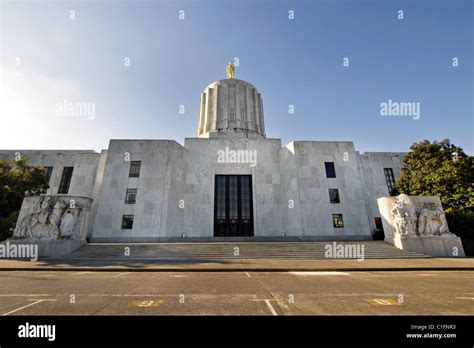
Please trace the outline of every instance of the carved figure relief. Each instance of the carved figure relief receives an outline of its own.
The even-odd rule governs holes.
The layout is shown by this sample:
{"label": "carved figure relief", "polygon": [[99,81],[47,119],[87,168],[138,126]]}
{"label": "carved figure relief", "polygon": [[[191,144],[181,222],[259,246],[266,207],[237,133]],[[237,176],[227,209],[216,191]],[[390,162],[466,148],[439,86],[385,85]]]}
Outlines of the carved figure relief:
{"label": "carved figure relief", "polygon": [[410,206],[403,201],[402,199],[398,199],[391,210],[391,213],[394,217],[395,224],[397,232],[402,235],[415,235],[415,226],[413,218],[413,212]]}
{"label": "carved figure relief", "polygon": [[80,205],[76,204],[70,205],[63,199],[53,196],[43,196],[39,201],[37,206],[32,210],[36,211],[26,215],[18,222],[13,236],[14,238],[37,239],[57,240],[58,239],[80,239],[79,233],[78,224],[82,209]]}
{"label": "carved figure relief", "polygon": [[397,233],[403,236],[414,236],[418,235],[423,236],[433,236],[437,235],[450,234],[445,216],[443,210],[440,208],[419,207],[418,209],[411,203],[406,201],[399,196],[394,203],[390,211],[395,227]]}
{"label": "carved figure relief", "polygon": [[418,233],[421,235],[437,235],[448,234],[450,233],[448,227],[446,219],[444,213],[441,209],[432,209],[424,208],[420,210],[418,218]]}

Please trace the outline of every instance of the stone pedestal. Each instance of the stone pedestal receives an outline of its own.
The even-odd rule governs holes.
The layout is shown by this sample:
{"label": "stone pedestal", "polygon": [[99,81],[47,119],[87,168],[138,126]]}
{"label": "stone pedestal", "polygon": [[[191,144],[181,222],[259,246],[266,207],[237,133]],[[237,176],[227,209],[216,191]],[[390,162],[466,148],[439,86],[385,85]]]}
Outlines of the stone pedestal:
{"label": "stone pedestal", "polygon": [[437,236],[423,236],[419,238],[423,241],[422,242],[425,250],[425,254],[431,255],[437,257],[465,257],[463,246],[460,238],[453,234],[449,235]]}
{"label": "stone pedestal", "polygon": [[385,238],[385,242],[393,245],[400,249],[411,251],[436,257],[465,257],[465,255],[461,239],[453,234],[448,235],[438,236],[426,236],[402,237],[399,235],[395,235],[394,238]]}
{"label": "stone pedestal", "polygon": [[436,257],[465,257],[465,255],[461,239],[454,234],[450,233],[446,221],[439,197],[433,196],[410,196],[402,194],[397,197],[382,197],[377,200],[382,219],[385,235],[385,242],[389,243],[401,249],[415,252]]}

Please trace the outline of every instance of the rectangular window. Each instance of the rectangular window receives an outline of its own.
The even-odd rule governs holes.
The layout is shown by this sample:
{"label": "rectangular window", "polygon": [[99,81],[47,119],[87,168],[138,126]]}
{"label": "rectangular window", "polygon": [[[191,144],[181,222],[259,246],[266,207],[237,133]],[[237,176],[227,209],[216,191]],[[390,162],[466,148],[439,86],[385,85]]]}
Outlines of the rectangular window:
{"label": "rectangular window", "polygon": [[381,217],[376,217],[374,218],[375,224],[375,226],[376,230],[383,231],[383,226]]}
{"label": "rectangular window", "polygon": [[126,191],[125,204],[135,204],[136,202],[137,189],[127,189]]}
{"label": "rectangular window", "polygon": [[340,203],[339,195],[338,190],[339,189],[329,189],[329,193],[330,203]]}
{"label": "rectangular window", "polygon": [[58,191],[58,194],[66,194],[68,193],[71,180],[74,167],[64,167]]}
{"label": "rectangular window", "polygon": [[53,169],[53,167],[51,166],[48,166],[44,167],[46,171],[45,173],[47,181],[48,185],[49,184],[49,180],[50,181]]}
{"label": "rectangular window", "polygon": [[130,168],[129,177],[139,177],[141,164],[141,161],[131,161],[130,166]]}
{"label": "rectangular window", "polygon": [[392,168],[384,168],[384,173],[387,185],[388,190],[390,195],[394,195],[394,192],[395,180]]}
{"label": "rectangular window", "polygon": [[343,218],[342,214],[332,214],[333,223],[333,227],[336,228],[343,228],[344,226],[343,222]]}
{"label": "rectangular window", "polygon": [[325,162],[326,177],[329,178],[336,178],[336,176],[334,162]]}
{"label": "rectangular window", "polygon": [[123,215],[122,220],[121,230],[122,229],[132,229],[133,227],[134,215]]}

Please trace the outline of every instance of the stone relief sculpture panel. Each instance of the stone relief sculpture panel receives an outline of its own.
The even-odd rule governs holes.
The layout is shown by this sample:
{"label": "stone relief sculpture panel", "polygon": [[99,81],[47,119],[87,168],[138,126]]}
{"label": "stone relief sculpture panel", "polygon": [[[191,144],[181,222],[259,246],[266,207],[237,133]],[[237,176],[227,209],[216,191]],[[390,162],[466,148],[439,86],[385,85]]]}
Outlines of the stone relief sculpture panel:
{"label": "stone relief sculpture panel", "polygon": [[404,199],[397,199],[392,208],[390,212],[392,214],[397,232],[401,235],[408,236],[416,234],[414,221],[415,216],[413,207],[410,205],[405,203]]}
{"label": "stone relief sculpture panel", "polygon": [[447,223],[446,218],[442,209],[436,208],[434,209],[424,208],[420,210],[418,217],[418,231],[419,235],[437,235],[450,234]]}
{"label": "stone relief sculpture panel", "polygon": [[461,257],[465,256],[461,239],[454,234],[450,232],[441,203],[440,198],[436,196],[410,196],[402,194],[396,197],[382,197],[377,200],[384,228],[385,238],[386,242],[394,245],[399,248],[424,254],[439,257]]}
{"label": "stone relief sculpture panel", "polygon": [[92,200],[88,198],[68,196],[36,196],[34,197],[25,197],[14,233],[12,238],[19,239],[65,240],[79,240],[86,239],[83,232],[87,219],[87,215],[90,210]]}
{"label": "stone relief sculpture panel", "polygon": [[396,233],[406,237],[419,235],[426,236],[450,234],[447,223],[443,210],[435,204],[428,202],[413,202],[411,197],[402,194],[398,196],[390,211],[391,216],[395,225]]}

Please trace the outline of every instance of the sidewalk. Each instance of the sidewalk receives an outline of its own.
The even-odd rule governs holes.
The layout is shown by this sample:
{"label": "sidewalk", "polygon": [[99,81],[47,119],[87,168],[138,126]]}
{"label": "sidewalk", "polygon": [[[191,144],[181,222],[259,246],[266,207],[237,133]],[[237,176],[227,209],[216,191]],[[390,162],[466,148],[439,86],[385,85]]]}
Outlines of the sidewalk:
{"label": "sidewalk", "polygon": [[367,259],[363,261],[348,259],[307,259],[238,259],[234,260],[230,259],[214,260],[210,261],[204,260],[184,260],[176,261],[135,259],[131,258],[114,261],[108,260],[77,260],[59,259],[49,260],[45,259],[37,262],[12,260],[0,260],[0,271],[101,271],[166,272],[236,272],[240,271],[277,272],[303,271],[426,271],[440,270],[451,271],[474,271],[474,258],[445,259],[441,258],[413,259]]}

